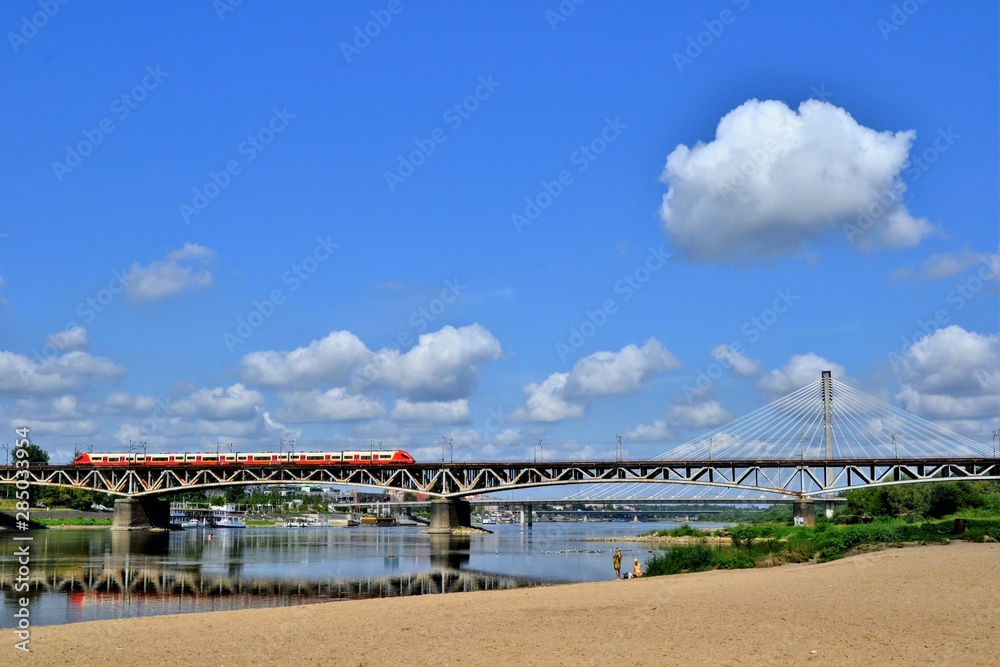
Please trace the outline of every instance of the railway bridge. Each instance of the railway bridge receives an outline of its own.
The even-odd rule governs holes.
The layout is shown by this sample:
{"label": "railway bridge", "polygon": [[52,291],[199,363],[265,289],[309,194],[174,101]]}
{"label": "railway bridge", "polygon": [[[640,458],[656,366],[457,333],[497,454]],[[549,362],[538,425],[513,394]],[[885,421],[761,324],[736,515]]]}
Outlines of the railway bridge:
{"label": "railway bridge", "polygon": [[814,515],[813,501],[818,498],[832,514],[832,497],[843,491],[865,487],[951,480],[1000,480],[996,441],[980,443],[864,394],[846,384],[837,382],[824,370],[820,380],[651,460],[627,460],[622,451],[611,461],[472,462],[322,466],[111,467],[48,466],[0,468],[0,484],[54,485],[116,495],[115,527],[166,527],[169,511],[164,497],[181,492],[242,485],[327,485],[371,487],[412,492],[432,496],[431,532],[450,532],[472,526],[469,496],[547,487],[575,487],[565,500],[586,502],[591,498],[664,501],[679,488],[686,489],[685,499],[704,502],[737,498],[747,503],[794,502],[796,517],[808,524]]}

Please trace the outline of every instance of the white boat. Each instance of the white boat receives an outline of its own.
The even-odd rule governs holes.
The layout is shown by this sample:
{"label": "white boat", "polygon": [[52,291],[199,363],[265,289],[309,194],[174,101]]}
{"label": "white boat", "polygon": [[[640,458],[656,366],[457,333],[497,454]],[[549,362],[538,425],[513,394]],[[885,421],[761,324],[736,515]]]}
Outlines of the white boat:
{"label": "white boat", "polygon": [[246,528],[246,522],[240,517],[233,515],[225,515],[220,517],[216,517],[214,520],[214,528]]}
{"label": "white boat", "polygon": [[202,523],[196,519],[190,519],[184,521],[180,523],[181,528],[196,528],[203,527]]}
{"label": "white boat", "polygon": [[211,522],[212,527],[219,528],[245,528],[246,524],[244,517],[246,512],[241,512],[233,505],[228,504],[214,510]]}

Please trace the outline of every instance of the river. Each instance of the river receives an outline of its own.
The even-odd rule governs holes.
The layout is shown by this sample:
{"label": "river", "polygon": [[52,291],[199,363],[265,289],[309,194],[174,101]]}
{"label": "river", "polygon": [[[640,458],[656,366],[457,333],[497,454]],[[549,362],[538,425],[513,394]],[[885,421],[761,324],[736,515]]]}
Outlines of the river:
{"label": "river", "polygon": [[[32,625],[49,625],[103,619],[289,605],[334,600],[503,588],[608,579],[612,577],[611,554],[616,545],[623,550],[625,570],[636,557],[643,563],[652,553],[648,544],[586,541],[594,537],[632,536],[655,529],[678,527],[674,522],[611,523],[589,522],[537,522],[530,528],[517,525],[491,525],[492,534],[463,537],[426,535],[419,527],[244,528],[209,531],[202,529],[167,532],[124,532],[101,529],[54,529],[31,532],[29,575],[20,581],[16,550],[26,542],[13,542],[10,533],[0,534],[0,627],[13,627],[19,598],[28,596]],[[716,528],[719,524],[696,524],[703,528]]]}

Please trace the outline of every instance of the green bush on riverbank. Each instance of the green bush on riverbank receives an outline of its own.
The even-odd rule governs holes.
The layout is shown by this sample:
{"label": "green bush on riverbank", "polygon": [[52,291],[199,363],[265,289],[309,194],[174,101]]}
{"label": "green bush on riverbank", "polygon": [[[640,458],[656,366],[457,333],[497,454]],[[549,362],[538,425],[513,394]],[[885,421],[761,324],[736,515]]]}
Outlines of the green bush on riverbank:
{"label": "green bush on riverbank", "polygon": [[842,525],[824,522],[815,527],[773,525],[769,526],[740,526],[730,531],[731,545],[710,545],[706,539],[694,544],[675,545],[648,560],[644,569],[647,576],[719,569],[732,569],[800,562],[834,560],[871,545],[901,545],[907,543],[942,543],[954,538],[977,542],[1000,541],[1000,517],[966,519],[966,532],[955,536],[955,519],[931,520],[918,523],[897,519],[862,524]]}
{"label": "green bush on riverbank", "polygon": [[[670,530],[652,531],[648,536],[702,538],[695,544],[674,545],[646,562],[646,575],[669,574],[717,569],[743,568],[792,562],[829,561],[868,547],[914,543],[942,543],[954,538],[975,542],[1000,541],[1000,483],[961,481],[881,487],[847,492],[845,504],[832,521],[818,516],[816,527],[791,526],[789,521],[764,524],[740,524],[734,528],[714,531],[696,530],[687,525]],[[730,544],[709,545],[710,536],[729,536]],[[964,524],[964,532],[956,534],[959,522]]]}
{"label": "green bush on riverbank", "polygon": [[34,520],[38,523],[48,527],[63,526],[111,526],[113,521],[112,518],[65,517],[66,518],[42,518]]}

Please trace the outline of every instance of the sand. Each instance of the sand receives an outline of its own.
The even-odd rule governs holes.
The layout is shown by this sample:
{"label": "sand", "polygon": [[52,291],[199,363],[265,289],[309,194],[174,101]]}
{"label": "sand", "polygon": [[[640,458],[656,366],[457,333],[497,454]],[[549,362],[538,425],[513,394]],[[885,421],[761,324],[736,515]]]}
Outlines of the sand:
{"label": "sand", "polygon": [[895,548],[823,564],[791,565],[767,569],[724,571],[502,591],[328,603],[294,607],[155,617],[32,628],[31,656],[13,650],[12,632],[4,631],[9,647],[0,664],[53,665],[265,665],[406,666],[487,665],[492,667],[538,665],[817,665],[1000,665],[1000,544],[958,544]]}

